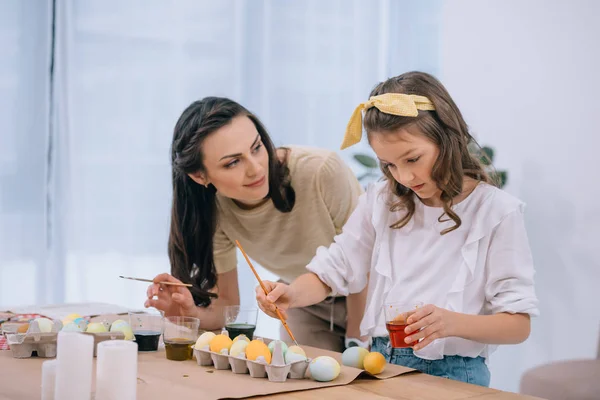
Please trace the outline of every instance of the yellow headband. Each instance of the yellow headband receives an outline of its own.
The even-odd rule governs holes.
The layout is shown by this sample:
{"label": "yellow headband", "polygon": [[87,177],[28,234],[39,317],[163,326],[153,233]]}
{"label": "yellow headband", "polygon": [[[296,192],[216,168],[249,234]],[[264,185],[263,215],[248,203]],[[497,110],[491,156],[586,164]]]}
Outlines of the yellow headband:
{"label": "yellow headband", "polygon": [[378,96],[373,96],[366,102],[359,104],[353,113],[347,126],[343,142],[341,146],[342,150],[355,144],[361,141],[362,133],[362,112],[374,106],[382,112],[399,116],[414,117],[418,116],[418,110],[435,110],[433,103],[426,97],[418,95],[411,95],[395,93],[386,93]]}

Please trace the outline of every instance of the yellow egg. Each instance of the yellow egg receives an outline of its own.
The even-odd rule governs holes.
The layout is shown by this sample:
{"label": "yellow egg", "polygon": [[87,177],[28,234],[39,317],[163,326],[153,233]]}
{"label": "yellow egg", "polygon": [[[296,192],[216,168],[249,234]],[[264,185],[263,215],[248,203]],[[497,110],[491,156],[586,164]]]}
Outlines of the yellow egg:
{"label": "yellow egg", "polygon": [[82,316],[76,313],[71,313],[73,314],[69,314],[66,318],[65,316],[65,319],[72,321],[78,318],[82,318],[80,317]]}
{"label": "yellow egg", "polygon": [[364,370],[374,375],[381,373],[385,369],[386,363],[385,357],[381,353],[377,352],[371,352],[366,355],[363,362],[364,366]]}
{"label": "yellow egg", "polygon": [[216,336],[213,332],[207,331],[202,334],[197,340],[194,347],[196,349],[202,349],[209,345],[210,341]]}
{"label": "yellow egg", "polygon": [[244,340],[242,341],[250,342],[250,340],[246,335],[242,334],[240,334],[233,339],[233,343],[235,343],[239,340]]}
{"label": "yellow egg", "polygon": [[93,333],[99,333],[106,332],[108,331],[105,325],[99,322],[92,322],[94,323],[90,323],[87,327],[86,332]]}
{"label": "yellow egg", "polygon": [[362,369],[364,364],[364,358],[370,353],[367,349],[360,347],[356,346],[354,347],[350,347],[345,350],[342,355],[342,363],[343,365],[355,368]]}
{"label": "yellow egg", "polygon": [[52,320],[43,317],[40,317],[33,320],[37,322],[41,333],[48,333],[52,331],[52,328],[54,324]]}
{"label": "yellow egg", "polygon": [[212,338],[209,343],[210,351],[217,353],[221,353],[222,349],[226,349],[228,352],[233,342],[232,341],[229,337],[229,336],[223,334],[219,334]]}
{"label": "yellow egg", "polygon": [[257,340],[252,340],[246,348],[246,357],[248,360],[255,361],[258,357],[263,356],[266,362],[270,365],[271,359],[271,353],[267,345],[263,341]]}
{"label": "yellow egg", "polygon": [[306,357],[306,353],[305,352],[301,347],[293,345],[288,348],[286,353],[290,352],[302,355],[305,357]]}
{"label": "yellow egg", "polygon": [[250,342],[245,340],[239,340],[240,341],[236,341],[235,340],[230,349],[230,355],[234,357],[236,357],[243,353],[245,353],[245,351]]}
{"label": "yellow egg", "polygon": [[29,323],[19,324],[17,331],[19,333],[26,333],[28,331],[29,327]]}
{"label": "yellow egg", "polygon": [[331,357],[327,356],[321,356],[312,360],[309,365],[309,369],[312,379],[322,382],[328,382],[336,379],[339,375],[341,369],[339,364],[336,360]]}

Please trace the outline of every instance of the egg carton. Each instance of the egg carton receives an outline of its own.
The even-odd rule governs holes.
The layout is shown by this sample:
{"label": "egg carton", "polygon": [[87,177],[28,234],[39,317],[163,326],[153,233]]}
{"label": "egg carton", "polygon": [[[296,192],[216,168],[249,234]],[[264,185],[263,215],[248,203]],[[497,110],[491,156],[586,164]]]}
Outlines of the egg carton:
{"label": "egg carton", "polygon": [[[51,332],[41,332],[38,322],[34,320],[30,324],[26,333],[9,332],[5,330],[7,342],[12,352],[13,358],[28,358],[33,357],[34,351],[38,357],[47,358],[52,358],[56,357],[57,351],[57,341],[58,333],[62,328],[62,322],[58,320],[53,320],[53,324]],[[98,333],[82,332],[80,333],[94,336],[94,356],[97,356],[97,344],[107,340],[123,340],[126,336],[121,332],[102,332]]]}
{"label": "egg carton", "polygon": [[263,378],[267,377],[270,382],[285,382],[288,378],[293,379],[304,379],[311,359],[294,361],[290,363],[286,364],[284,360],[283,352],[281,342],[277,341],[274,347],[271,363],[269,365],[261,356],[255,361],[246,359],[245,356],[233,356],[210,351],[207,346],[202,349],[198,349],[194,348],[194,352],[198,365],[203,366],[213,366],[218,370],[224,370],[231,369],[234,374],[249,374],[254,378]]}

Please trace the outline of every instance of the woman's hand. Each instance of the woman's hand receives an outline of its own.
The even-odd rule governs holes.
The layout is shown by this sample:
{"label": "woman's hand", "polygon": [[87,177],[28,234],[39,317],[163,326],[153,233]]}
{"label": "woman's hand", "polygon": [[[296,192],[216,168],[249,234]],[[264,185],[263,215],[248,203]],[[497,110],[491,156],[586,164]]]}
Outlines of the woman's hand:
{"label": "woman's hand", "polygon": [[166,273],[157,275],[153,280],[155,282],[147,288],[147,299],[144,305],[146,308],[153,307],[164,312],[164,316],[188,316],[195,317],[197,312],[197,308],[192,297],[191,293],[187,287],[160,284],[164,282],[182,283],[181,281]]}
{"label": "woman's hand", "polygon": [[452,335],[456,314],[450,311],[431,304],[428,304],[414,312],[407,320],[408,325],[405,329],[405,333],[409,335],[404,339],[407,344],[416,342],[420,339],[424,339],[420,342],[416,343],[413,347],[414,351],[419,350],[430,344],[434,340],[454,335]]}
{"label": "woman's hand", "polygon": [[256,287],[255,291],[256,293],[256,299],[261,310],[273,318],[279,318],[275,310],[277,306],[279,308],[280,312],[284,319],[287,319],[287,315],[286,310],[292,306],[294,296],[292,288],[287,284],[268,281],[262,281],[269,293],[267,296],[260,285]]}

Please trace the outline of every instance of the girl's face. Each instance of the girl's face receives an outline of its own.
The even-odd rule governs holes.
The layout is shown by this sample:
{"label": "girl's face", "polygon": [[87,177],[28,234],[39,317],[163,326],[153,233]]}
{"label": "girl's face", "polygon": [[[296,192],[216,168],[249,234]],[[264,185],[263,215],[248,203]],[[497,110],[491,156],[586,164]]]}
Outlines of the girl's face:
{"label": "girl's face", "polygon": [[388,169],[390,173],[398,183],[410,189],[427,205],[434,206],[438,205],[441,193],[431,176],[433,167],[439,155],[439,150],[437,145],[429,140],[414,127],[410,127],[410,131],[404,128],[391,132],[373,132],[369,134],[369,142],[384,168]]}
{"label": "girl's face", "polygon": [[201,150],[203,154],[205,173],[190,174],[189,176],[196,182],[203,185],[212,184],[221,195],[235,200],[245,205],[251,206],[260,203],[269,193],[269,157],[254,123],[246,116],[237,116],[228,125],[224,126],[211,134],[203,141]]}

